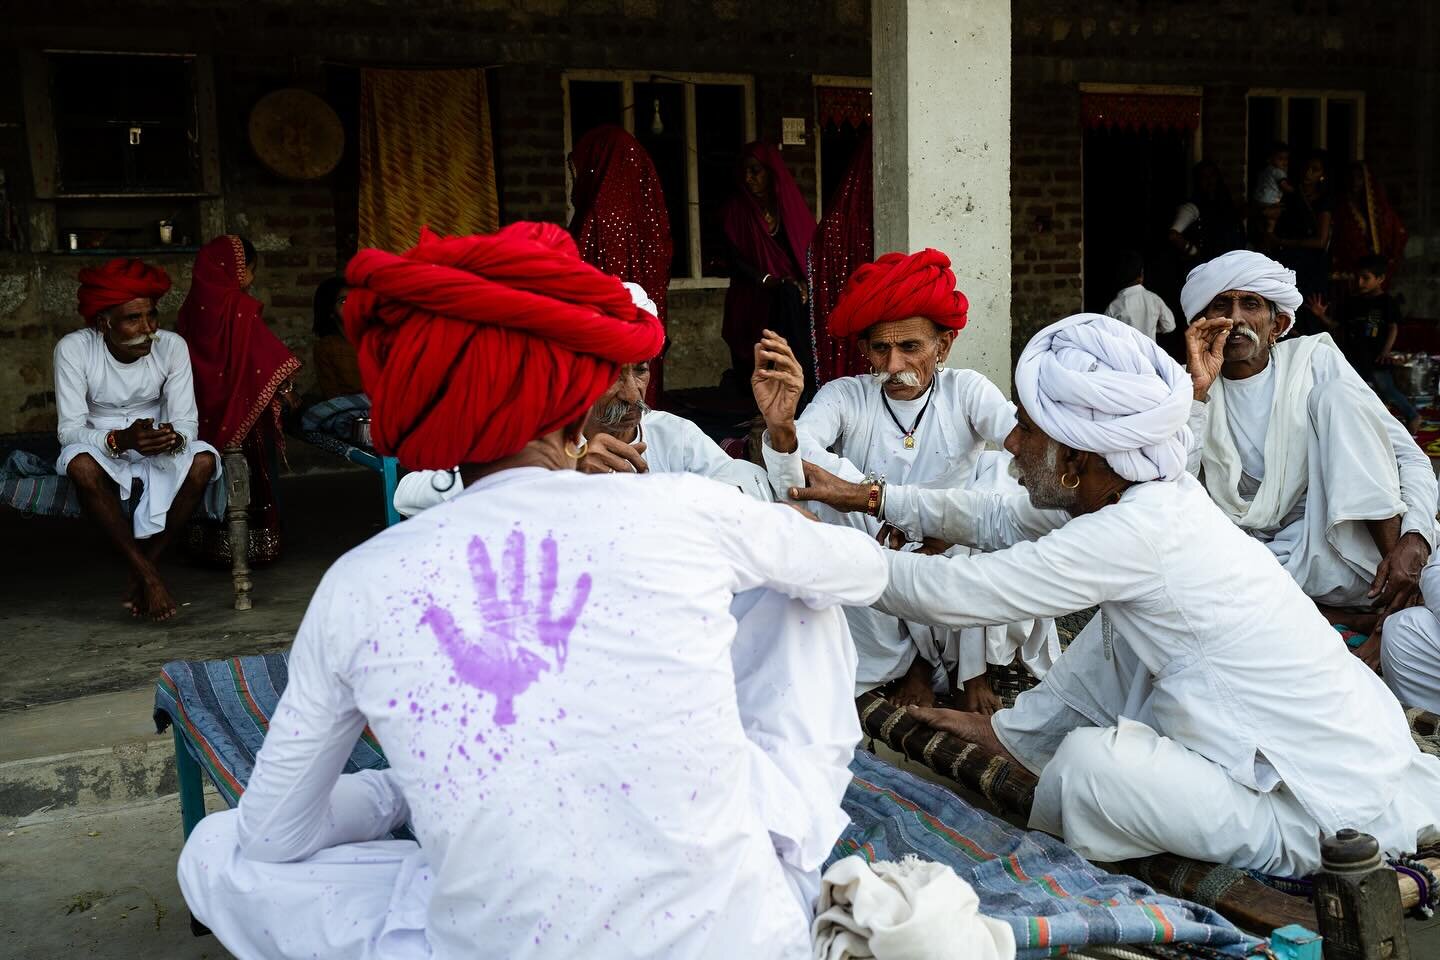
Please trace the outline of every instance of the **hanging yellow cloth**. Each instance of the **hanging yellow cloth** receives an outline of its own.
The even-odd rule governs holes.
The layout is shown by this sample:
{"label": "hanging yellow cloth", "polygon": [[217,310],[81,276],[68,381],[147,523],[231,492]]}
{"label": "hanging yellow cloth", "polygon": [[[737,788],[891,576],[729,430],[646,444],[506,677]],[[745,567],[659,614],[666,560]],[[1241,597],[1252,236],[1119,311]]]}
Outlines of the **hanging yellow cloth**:
{"label": "hanging yellow cloth", "polygon": [[362,70],[360,114],[359,245],[398,253],[415,245],[422,224],[442,234],[461,235],[494,231],[500,225],[485,74],[483,69],[437,70],[368,70]]}

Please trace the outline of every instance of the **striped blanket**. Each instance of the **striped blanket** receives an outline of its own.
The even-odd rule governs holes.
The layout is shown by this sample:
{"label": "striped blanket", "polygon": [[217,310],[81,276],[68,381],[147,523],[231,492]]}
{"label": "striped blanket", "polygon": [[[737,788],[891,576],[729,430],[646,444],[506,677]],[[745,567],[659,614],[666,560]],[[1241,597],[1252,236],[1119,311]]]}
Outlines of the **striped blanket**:
{"label": "striped blanket", "polygon": [[948,864],[977,891],[983,913],[1011,924],[1021,959],[1062,955],[1088,945],[1180,943],[1202,943],[1240,956],[1256,942],[1210,908],[1160,894],[1135,878],[1105,872],[1047,834],[1022,830],[978,809],[943,787],[916,777],[860,749],[850,765],[853,778],[842,805],[852,821],[836,845],[832,860],[857,853],[869,860],[898,860],[909,854]]}
{"label": "striped blanket", "polygon": [[[1253,942],[1211,909],[1158,894],[1137,879],[1103,872],[1050,836],[1017,829],[975,808],[947,790],[906,773],[865,752],[857,751],[851,768],[854,776],[843,802],[852,822],[836,845],[833,858],[859,853],[870,859],[898,859],[908,854],[949,864],[977,890],[983,912],[1012,924],[1021,958],[1058,956],[1086,945],[1195,942],[1237,953]],[[230,807],[243,793],[274,709],[288,679],[287,653],[212,661],[173,661],[163,667],[155,692],[155,722],[162,733],[173,722],[182,730],[187,748]],[[378,743],[367,727],[359,739],[344,769],[348,772],[388,765]]]}
{"label": "striped blanket", "polygon": [[28,450],[12,450],[0,467],[0,504],[31,516],[79,517],[80,505],[76,491],[68,479],[55,474],[53,460],[47,462]]}

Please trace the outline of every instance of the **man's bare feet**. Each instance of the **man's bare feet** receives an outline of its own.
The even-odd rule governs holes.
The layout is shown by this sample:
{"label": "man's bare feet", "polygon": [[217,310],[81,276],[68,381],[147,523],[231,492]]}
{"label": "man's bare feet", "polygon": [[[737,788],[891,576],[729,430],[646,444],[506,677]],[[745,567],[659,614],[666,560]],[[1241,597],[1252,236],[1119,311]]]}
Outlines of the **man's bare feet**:
{"label": "man's bare feet", "polygon": [[161,580],[157,578],[143,582],[143,613],[158,622],[168,620],[175,616],[179,607]]}
{"label": "man's bare feet", "polygon": [[905,707],[909,706],[932,707],[936,701],[931,680],[933,673],[933,667],[921,657],[917,656],[889,698],[897,706]]}
{"label": "man's bare feet", "polygon": [[964,682],[961,704],[963,710],[988,716],[1003,708],[1003,703],[994,691],[987,673],[983,673]]}

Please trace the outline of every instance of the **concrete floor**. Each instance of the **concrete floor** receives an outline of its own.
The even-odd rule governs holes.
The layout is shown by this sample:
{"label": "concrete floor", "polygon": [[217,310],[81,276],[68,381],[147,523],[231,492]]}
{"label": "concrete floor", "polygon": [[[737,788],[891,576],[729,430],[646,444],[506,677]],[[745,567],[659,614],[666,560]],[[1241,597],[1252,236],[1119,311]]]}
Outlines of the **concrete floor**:
{"label": "concrete floor", "polygon": [[[319,577],[340,554],[382,529],[380,482],[376,473],[356,467],[342,472],[305,473],[282,478],[280,485],[286,554],[276,564],[254,569],[253,610],[233,611],[230,571],[188,565],[181,549],[172,550],[161,570],[181,607],[177,618],[161,625],[132,619],[119,603],[126,581],[121,560],[84,520],[26,519],[11,511],[0,511],[0,664],[0,713],[95,693],[131,689],[153,682],[162,664],[172,659],[203,659],[274,651],[288,647]],[[312,454],[291,449],[292,464],[301,461]]]}
{"label": "concrete floor", "polygon": [[0,901],[0,956],[22,960],[46,960],[74,956],[89,956],[114,960],[225,960],[231,956],[212,936],[196,937],[190,932],[188,912],[176,882],[175,867],[181,844],[177,796],[93,813],[71,811],[68,817],[14,826],[0,832],[0,887],[7,891]]}

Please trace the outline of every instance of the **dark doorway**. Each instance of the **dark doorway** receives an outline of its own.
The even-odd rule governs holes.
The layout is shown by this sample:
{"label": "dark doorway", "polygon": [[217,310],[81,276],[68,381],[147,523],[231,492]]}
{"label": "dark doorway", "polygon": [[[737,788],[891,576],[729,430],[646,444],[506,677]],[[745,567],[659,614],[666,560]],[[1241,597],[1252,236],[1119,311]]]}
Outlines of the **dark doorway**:
{"label": "dark doorway", "polygon": [[1175,250],[1167,238],[1177,208],[1186,198],[1187,180],[1192,160],[1192,130],[1164,129],[1092,128],[1083,133],[1083,299],[1085,311],[1103,313],[1115,294],[1129,279],[1118,276],[1120,254],[1127,249],[1141,252],[1145,262],[1145,286],[1176,306],[1181,282]]}

